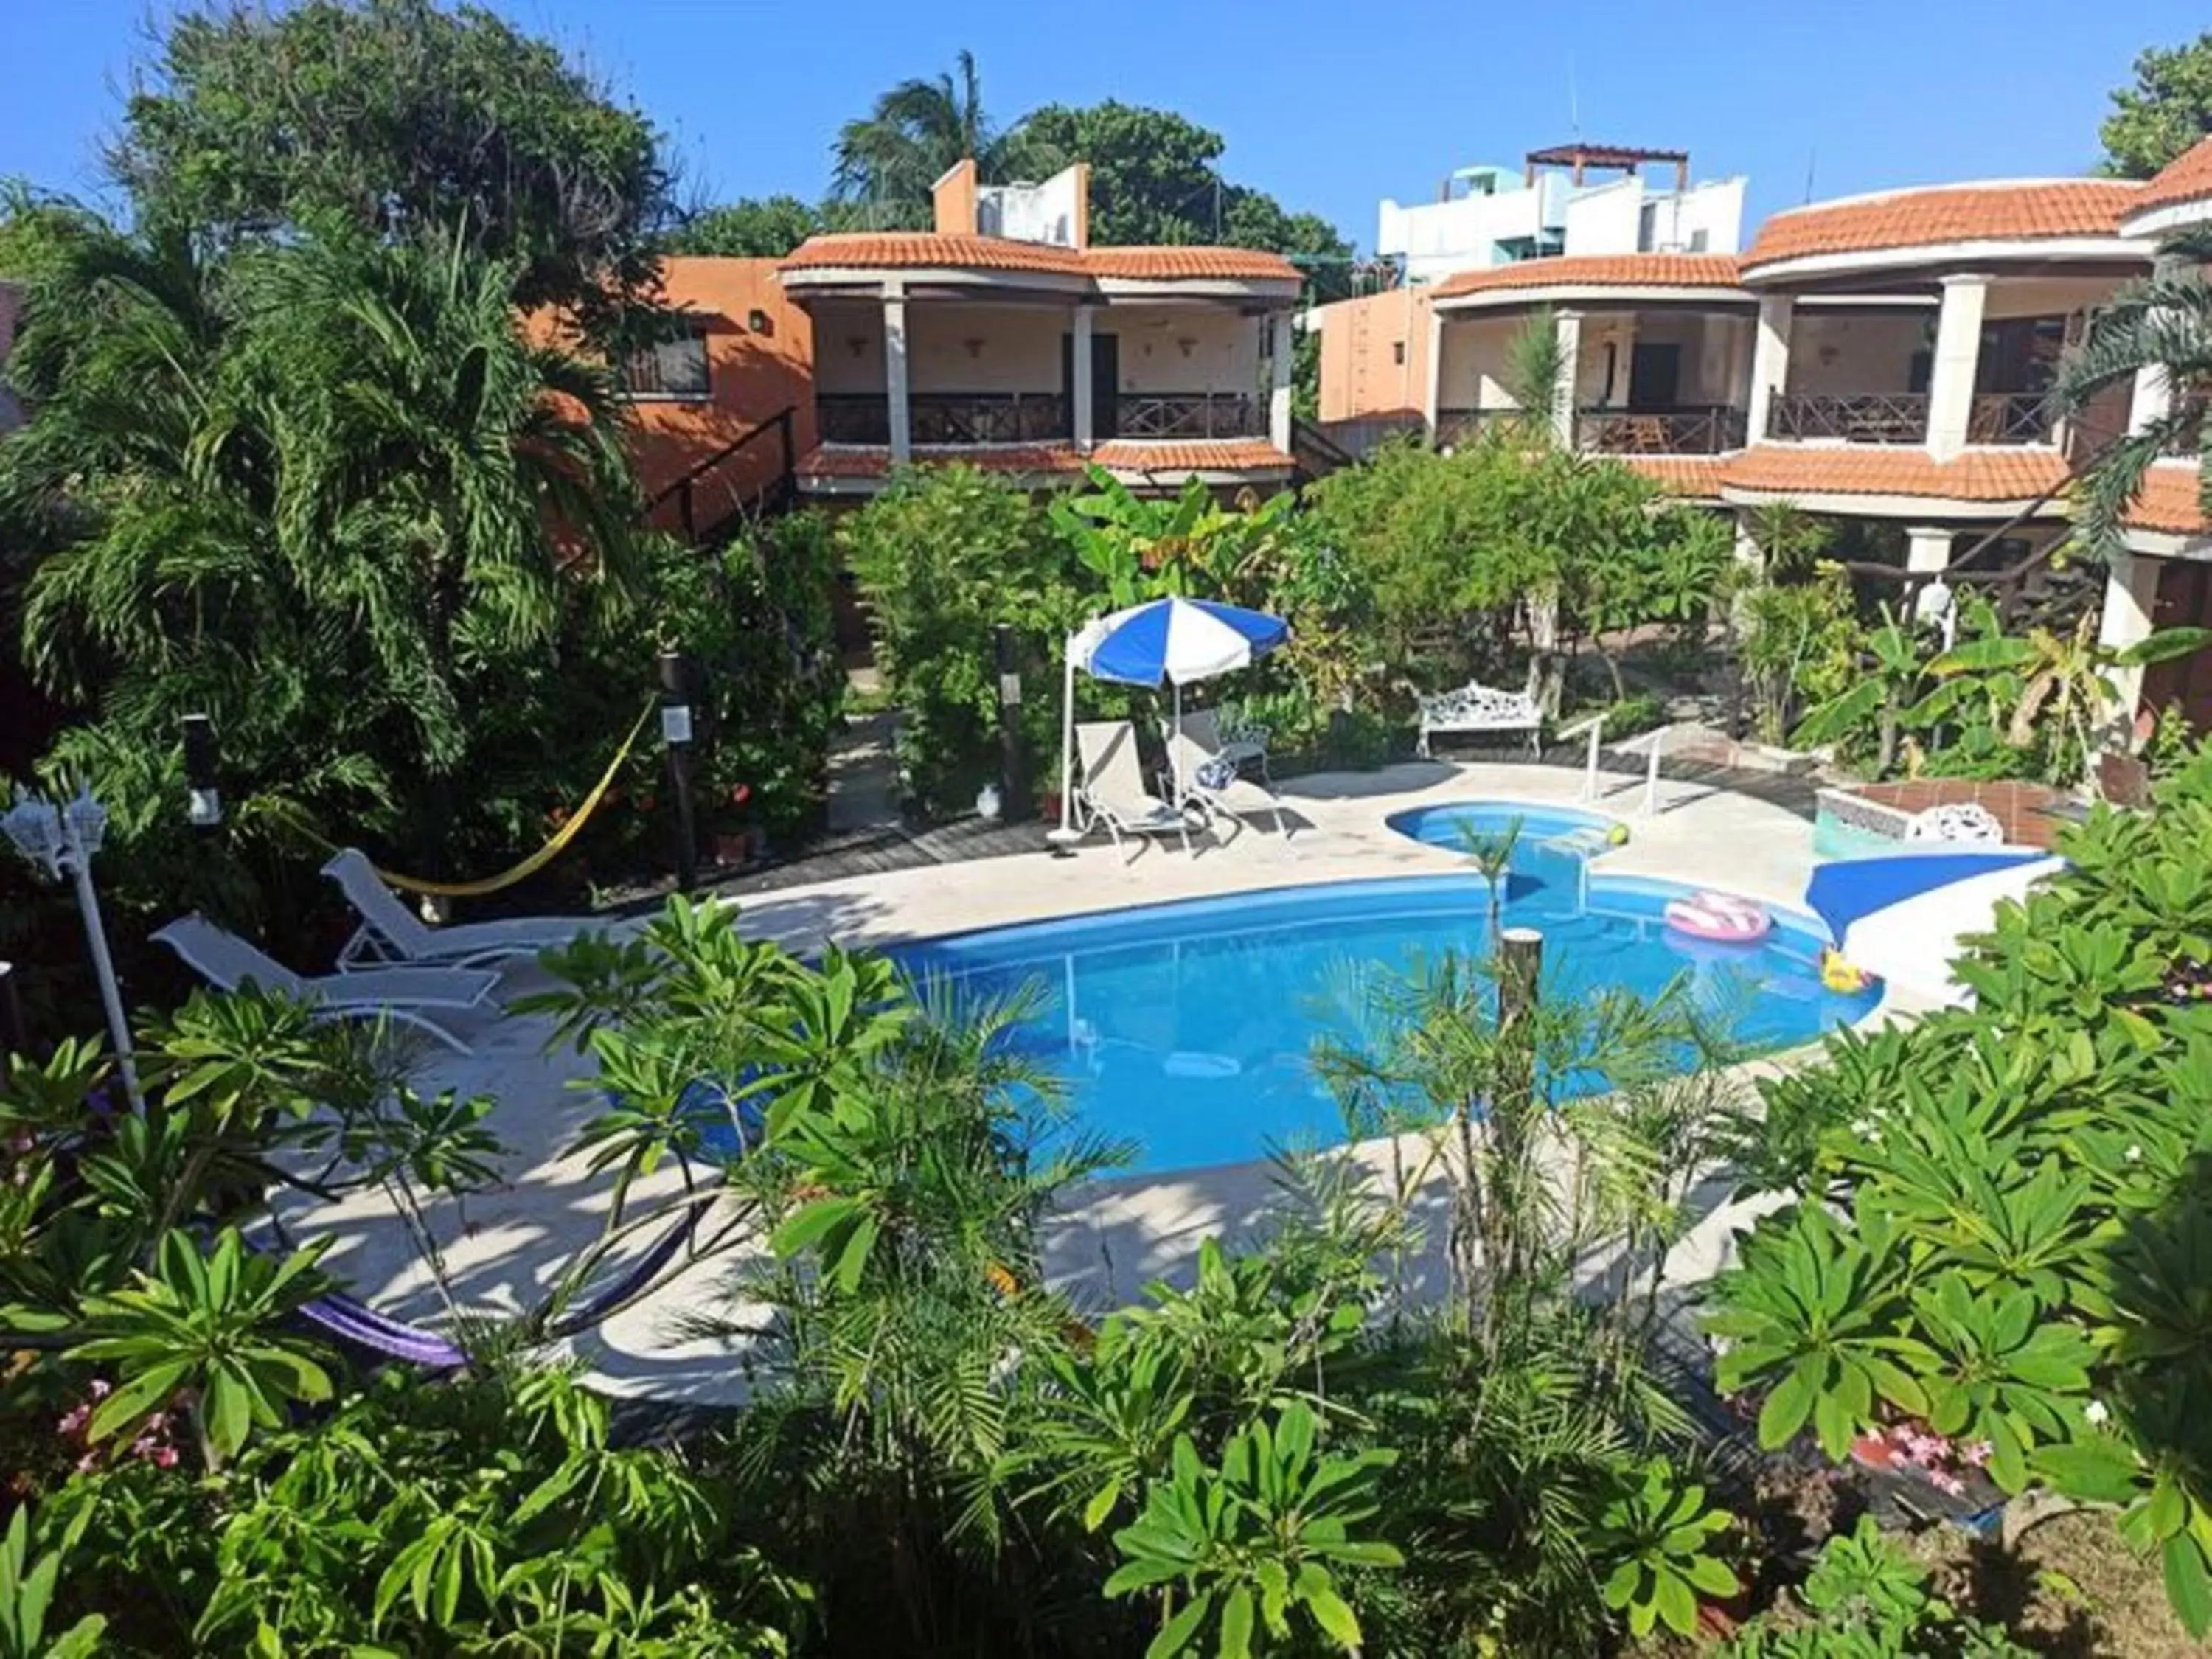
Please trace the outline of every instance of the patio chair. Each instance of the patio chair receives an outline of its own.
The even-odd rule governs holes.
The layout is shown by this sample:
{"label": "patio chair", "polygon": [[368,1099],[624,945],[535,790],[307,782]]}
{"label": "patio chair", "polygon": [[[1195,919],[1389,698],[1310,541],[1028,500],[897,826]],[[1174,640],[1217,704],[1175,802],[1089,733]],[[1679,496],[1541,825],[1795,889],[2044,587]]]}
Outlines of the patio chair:
{"label": "patio chair", "polygon": [[1146,789],[1138,755],[1135,729],[1130,721],[1078,722],[1074,730],[1081,775],[1074,796],[1084,830],[1103,824],[1118,850],[1127,838],[1141,839],[1171,834],[1179,837],[1186,852],[1190,852],[1190,811],[1164,801]]}
{"label": "patio chair", "polygon": [[1168,750],[1177,805],[1196,807],[1211,821],[1216,814],[1225,815],[1243,830],[1258,813],[1271,815],[1277,830],[1289,839],[1289,823],[1282,800],[1271,787],[1240,775],[1234,751],[1206,746],[1188,719],[1182,729],[1169,732]]}
{"label": "patio chair", "polygon": [[341,972],[389,963],[470,968],[566,945],[590,924],[579,918],[518,918],[433,928],[414,915],[384,883],[364,853],[350,847],[339,851],[323,868],[322,873],[336,882],[362,921],[336,959]]}
{"label": "patio chair", "polygon": [[252,945],[198,915],[179,918],[153,934],[216,988],[230,992],[248,984],[314,1005],[325,1018],[387,1018],[417,1027],[460,1054],[473,1053],[468,1043],[423,1013],[422,1010],[466,1010],[483,1006],[498,981],[495,974],[446,967],[376,968],[309,978],[295,973]]}
{"label": "patio chair", "polygon": [[1185,710],[1182,722],[1183,732],[1200,747],[1212,756],[1229,761],[1241,771],[1247,766],[1257,765],[1262,782],[1273,788],[1268,745],[1271,734],[1267,727],[1244,719],[1240,714],[1212,708]]}

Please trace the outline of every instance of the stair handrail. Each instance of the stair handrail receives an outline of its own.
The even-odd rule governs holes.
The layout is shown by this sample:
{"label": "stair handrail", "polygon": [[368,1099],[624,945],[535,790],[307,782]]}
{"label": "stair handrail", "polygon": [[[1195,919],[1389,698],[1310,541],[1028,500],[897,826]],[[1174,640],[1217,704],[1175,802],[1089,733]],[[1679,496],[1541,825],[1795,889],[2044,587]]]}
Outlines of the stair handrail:
{"label": "stair handrail", "polygon": [[778,483],[794,477],[795,459],[791,432],[798,405],[790,403],[700,461],[648,499],[646,508],[648,514],[672,498],[680,496],[680,514],[687,537],[696,537],[691,495],[692,487],[701,479],[773,428],[782,437],[783,463]]}

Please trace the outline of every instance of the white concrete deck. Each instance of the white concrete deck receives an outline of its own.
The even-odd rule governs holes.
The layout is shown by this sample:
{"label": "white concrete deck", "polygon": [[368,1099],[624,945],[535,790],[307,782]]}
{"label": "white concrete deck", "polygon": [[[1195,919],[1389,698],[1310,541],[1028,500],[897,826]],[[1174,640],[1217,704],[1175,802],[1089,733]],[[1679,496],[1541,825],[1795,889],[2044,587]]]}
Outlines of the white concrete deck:
{"label": "white concrete deck", "polygon": [[[1253,830],[1187,858],[1172,842],[1149,846],[1127,863],[1101,836],[1067,857],[1017,856],[913,870],[779,891],[746,905],[744,929],[804,949],[824,941],[878,945],[986,927],[1190,896],[1378,876],[1465,873],[1464,859],[1395,835],[1384,817],[1408,805],[1472,799],[1578,805],[1583,775],[1541,765],[1421,763],[1364,775],[1322,775],[1291,781],[1283,791],[1298,820],[1289,837]],[[604,1222],[610,1184],[563,1150],[599,1104],[586,1088],[590,1064],[565,1051],[546,1054],[544,1022],[507,1017],[477,1033],[475,1056],[434,1055],[422,1074],[423,1086],[495,1095],[489,1126],[510,1150],[508,1184],[498,1191],[434,1206],[430,1218],[459,1302],[468,1310],[514,1311],[533,1304]],[[1051,1279],[1093,1307],[1128,1300],[1146,1281],[1186,1268],[1203,1237],[1245,1232],[1271,1194],[1268,1165],[1258,1162],[1175,1176],[1130,1177],[1088,1188],[1054,1230],[1047,1261]],[[1813,864],[1811,825],[1770,803],[1700,785],[1662,783],[1659,813],[1642,818],[1643,778],[1606,777],[1596,805],[1630,823],[1631,842],[1603,858],[1604,872],[1664,877],[1799,908]],[[595,1382],[610,1392],[709,1403],[744,1393],[741,1343],[697,1333],[702,1317],[744,1317],[722,1291],[728,1257],[690,1267],[576,1345]],[[337,1205],[289,1204],[283,1218],[296,1237],[333,1241],[325,1264],[366,1300],[393,1316],[435,1322],[443,1307],[387,1200],[366,1193]],[[1680,1266],[1691,1279],[1711,1273],[1721,1237],[1708,1237]],[[633,1202],[648,1204],[678,1190],[666,1172],[639,1189]],[[1379,1170],[1389,1161],[1388,1142],[1360,1149]],[[513,989],[525,988],[538,971],[526,966],[510,976]]]}

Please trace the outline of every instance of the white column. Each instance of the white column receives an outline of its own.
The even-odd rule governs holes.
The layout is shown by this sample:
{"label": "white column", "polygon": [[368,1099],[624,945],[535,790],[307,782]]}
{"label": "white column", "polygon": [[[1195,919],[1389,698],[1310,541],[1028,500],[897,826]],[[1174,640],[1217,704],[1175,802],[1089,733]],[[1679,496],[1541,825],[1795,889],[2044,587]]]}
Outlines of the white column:
{"label": "white column", "polygon": [[2162,364],[2145,364],[2136,372],[2132,386],[2128,431],[2132,434],[2142,432],[2172,411],[2172,389]]}
{"label": "white column", "polygon": [[1574,441],[1582,335],[1583,316],[1579,312],[1566,311],[1558,313],[1555,320],[1559,360],[1552,412],[1553,428],[1558,442],[1564,447],[1571,447]]}
{"label": "white column", "polygon": [[1274,449],[1288,454],[1291,447],[1292,416],[1291,381],[1294,352],[1291,313],[1286,310],[1274,313],[1271,320],[1271,366],[1269,412],[1269,440]]}
{"label": "white column", "polygon": [[1078,451],[1087,454],[1095,445],[1094,418],[1095,415],[1092,346],[1094,313],[1089,306],[1078,306],[1072,315],[1071,338],[1070,390],[1073,439]]}
{"label": "white column", "polygon": [[1428,309],[1426,373],[1423,406],[1425,422],[1432,439],[1437,434],[1443,346],[1443,319],[1431,304]]}
{"label": "white column", "polygon": [[890,450],[894,464],[908,460],[912,452],[908,386],[908,374],[905,297],[902,283],[887,283],[882,304]]}
{"label": "white column", "polygon": [[1932,362],[1926,446],[1932,457],[1942,461],[1955,456],[1967,442],[1990,276],[1978,273],[1945,276]]}
{"label": "white column", "polygon": [[1938,526],[1908,527],[1907,572],[1918,574],[1939,574],[1948,568],[1954,536],[1952,529]]}
{"label": "white column", "polygon": [[[2100,630],[2100,644],[2114,650],[2124,649],[2147,639],[2153,631],[2157,592],[2165,566],[2157,559],[2121,549],[2111,552]],[[2140,666],[2111,668],[2106,672],[2118,695],[2113,712],[2114,723],[2124,730],[2131,726],[2141,699],[2145,669]]]}
{"label": "white column", "polygon": [[1787,386],[1794,301],[1789,295],[1770,295],[1759,298],[1747,402],[1747,443],[1754,446],[1767,441],[1772,398]]}

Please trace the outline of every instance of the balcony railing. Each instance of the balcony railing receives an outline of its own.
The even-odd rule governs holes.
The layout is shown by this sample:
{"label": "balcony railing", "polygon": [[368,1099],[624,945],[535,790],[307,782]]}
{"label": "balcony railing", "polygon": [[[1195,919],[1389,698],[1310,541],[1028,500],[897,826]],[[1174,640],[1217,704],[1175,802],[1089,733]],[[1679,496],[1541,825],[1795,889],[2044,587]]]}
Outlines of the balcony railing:
{"label": "balcony railing", "polygon": [[1926,438],[1929,402],[1926,393],[1819,394],[1784,392],[1776,394],[1771,405],[1766,437],[1788,441],[1827,440],[1869,444],[1918,444]]}
{"label": "balcony railing", "polygon": [[917,445],[987,445],[1066,441],[1072,436],[1066,399],[1056,392],[974,393],[916,393],[909,397],[912,441]]}
{"label": "balcony railing", "polygon": [[[1066,441],[1070,436],[1066,399],[1055,392],[1012,393],[913,393],[908,399],[911,441],[918,446],[1003,445]],[[817,394],[817,410],[823,441],[880,447],[890,443],[889,401],[884,394]]]}
{"label": "balcony railing", "polygon": [[2057,409],[2050,392],[1978,392],[1972,399],[1967,439],[1969,443],[1990,445],[2051,443],[2056,428]]}
{"label": "balcony railing", "polygon": [[1120,394],[1117,398],[1117,431],[1121,438],[1198,440],[1267,436],[1267,424],[1257,398],[1250,394],[1208,392],[1171,394]]}
{"label": "balcony railing", "polygon": [[1471,441],[1486,428],[1501,423],[1525,419],[1522,410],[1510,408],[1474,409],[1465,408],[1443,408],[1437,411],[1434,441],[1440,448]]}
{"label": "balcony railing", "polygon": [[842,394],[817,393],[816,400],[820,439],[824,442],[885,447],[890,441],[888,398],[884,394]]}
{"label": "balcony railing", "polygon": [[1705,406],[1656,411],[1583,410],[1575,418],[1575,447],[1582,452],[1608,454],[1712,455],[1744,447],[1747,412],[1725,406]]}

